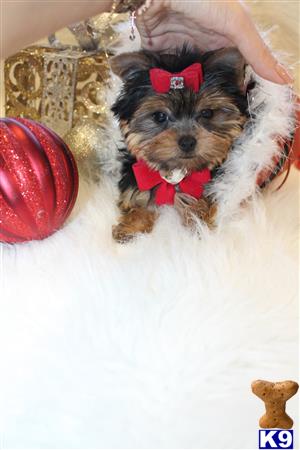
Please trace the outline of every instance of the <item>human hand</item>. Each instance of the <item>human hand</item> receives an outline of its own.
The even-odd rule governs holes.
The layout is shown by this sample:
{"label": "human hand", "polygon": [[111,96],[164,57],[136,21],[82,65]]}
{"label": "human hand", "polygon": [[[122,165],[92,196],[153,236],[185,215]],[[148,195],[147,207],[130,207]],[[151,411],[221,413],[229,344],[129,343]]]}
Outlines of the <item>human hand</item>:
{"label": "human hand", "polygon": [[243,4],[238,0],[223,1],[209,0],[147,0],[148,8],[143,11],[143,7],[138,11],[137,26],[141,37],[142,47],[151,50],[168,50],[187,42],[199,48],[204,51],[213,50],[223,47],[234,46],[238,48],[246,60],[258,75],[273,82],[281,84],[293,83],[293,79],[285,67],[276,60],[260,36],[249,14]]}

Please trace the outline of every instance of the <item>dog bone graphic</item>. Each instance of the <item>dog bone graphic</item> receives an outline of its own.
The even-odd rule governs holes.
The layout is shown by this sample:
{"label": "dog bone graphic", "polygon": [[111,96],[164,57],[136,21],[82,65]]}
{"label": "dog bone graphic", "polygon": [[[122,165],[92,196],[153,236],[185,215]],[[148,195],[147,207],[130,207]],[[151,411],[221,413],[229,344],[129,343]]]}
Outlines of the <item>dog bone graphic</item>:
{"label": "dog bone graphic", "polygon": [[259,423],[260,427],[267,429],[271,428],[290,429],[293,425],[293,420],[285,413],[286,401],[297,393],[299,385],[293,381],[272,382],[261,380],[257,380],[251,383],[252,392],[261,399],[265,403],[266,413],[260,418]]}

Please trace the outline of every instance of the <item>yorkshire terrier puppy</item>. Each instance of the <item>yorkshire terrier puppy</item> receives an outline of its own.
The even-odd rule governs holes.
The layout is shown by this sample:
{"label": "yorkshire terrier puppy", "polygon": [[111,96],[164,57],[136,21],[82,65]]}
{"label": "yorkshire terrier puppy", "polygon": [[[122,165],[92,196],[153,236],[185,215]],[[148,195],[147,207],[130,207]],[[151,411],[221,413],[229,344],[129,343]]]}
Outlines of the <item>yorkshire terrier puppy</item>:
{"label": "yorkshire terrier puppy", "polygon": [[244,88],[245,63],[237,48],[228,48],[203,54],[186,46],[173,54],[166,54],[144,51],[121,54],[111,59],[112,71],[123,80],[123,88],[112,109],[120,124],[126,147],[120,150],[122,165],[121,178],[119,184],[120,193],[119,204],[121,215],[118,225],[113,227],[113,238],[119,242],[126,242],[139,233],[147,233],[151,232],[159,211],[158,205],[173,204],[180,214],[185,225],[193,226],[196,217],[204,221],[211,226],[216,207],[205,193],[205,184],[209,182],[225,160],[235,139],[240,135],[247,117],[247,103]]}

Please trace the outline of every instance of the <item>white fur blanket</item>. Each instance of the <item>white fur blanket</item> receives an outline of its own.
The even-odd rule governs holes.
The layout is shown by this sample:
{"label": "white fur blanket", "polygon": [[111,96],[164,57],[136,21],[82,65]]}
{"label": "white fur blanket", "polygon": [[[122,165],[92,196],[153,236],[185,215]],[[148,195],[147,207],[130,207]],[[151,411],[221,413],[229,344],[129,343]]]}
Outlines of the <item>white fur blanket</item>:
{"label": "white fur blanket", "polygon": [[[80,195],[72,216],[64,228],[44,241],[12,246],[0,246],[1,279],[0,352],[0,448],[257,448],[258,420],[263,413],[263,403],[250,392],[251,381],[258,378],[277,381],[287,379],[297,380],[298,338],[297,300],[298,292],[298,174],[293,171],[282,189],[274,194],[274,186],[241,209],[238,203],[255,191],[255,177],[260,168],[268,164],[274,151],[272,133],[287,134],[291,131],[291,104],[288,90],[262,81],[251,106],[264,104],[260,119],[246,134],[242,142],[237,144],[226,167],[226,177],[214,186],[221,205],[219,230],[212,232],[201,228],[201,239],[182,227],[175,211],[170,207],[164,207],[153,233],[124,246],[115,243],[111,236],[111,227],[117,217],[115,181],[103,174],[99,184],[81,180]],[[297,410],[298,401],[295,397],[288,402],[288,412],[298,425]],[[101,156],[110,150],[101,148]]]}

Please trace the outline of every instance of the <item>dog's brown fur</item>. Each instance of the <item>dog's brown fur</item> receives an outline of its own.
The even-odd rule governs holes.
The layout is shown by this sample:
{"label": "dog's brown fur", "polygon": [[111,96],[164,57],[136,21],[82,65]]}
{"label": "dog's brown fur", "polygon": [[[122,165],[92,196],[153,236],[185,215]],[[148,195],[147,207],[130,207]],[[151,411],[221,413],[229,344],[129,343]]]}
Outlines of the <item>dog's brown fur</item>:
{"label": "dog's brown fur", "polygon": [[157,215],[157,213],[146,208],[140,207],[133,207],[125,213],[119,218],[118,225],[114,225],[112,233],[114,238],[117,242],[124,243],[130,240],[138,233],[149,233],[152,231]]}
{"label": "dog's brown fur", "polygon": [[[233,142],[241,133],[247,117],[246,110],[246,101],[242,91],[242,82],[244,74],[244,61],[237,49],[225,49],[200,56],[198,52],[191,51],[184,48],[179,55],[163,55],[147,52],[137,52],[120,55],[112,59],[112,68],[124,81],[123,91],[112,109],[118,117],[126,145],[122,178],[120,182],[120,193],[119,205],[122,215],[117,226],[113,229],[113,236],[117,241],[124,242],[139,232],[151,232],[158,213],[153,211],[153,192],[139,192],[130,167],[137,159],[143,159],[149,167],[165,175],[176,169],[186,170],[188,173],[206,168],[212,170],[221,165],[226,159]],[[204,72],[204,82],[198,94],[188,89],[171,91],[166,94],[158,94],[153,91],[149,78],[149,69],[154,66],[176,73],[194,62],[201,62]],[[179,192],[175,196],[174,206],[180,214],[184,225],[193,227],[197,219],[204,221],[212,228],[217,208],[206,195],[198,200]],[[179,140],[184,136],[190,136],[196,140],[195,148],[188,155],[179,145]],[[155,116],[158,112],[166,115],[167,123],[156,122]],[[212,111],[212,116],[208,118],[203,115],[204,110]]]}

